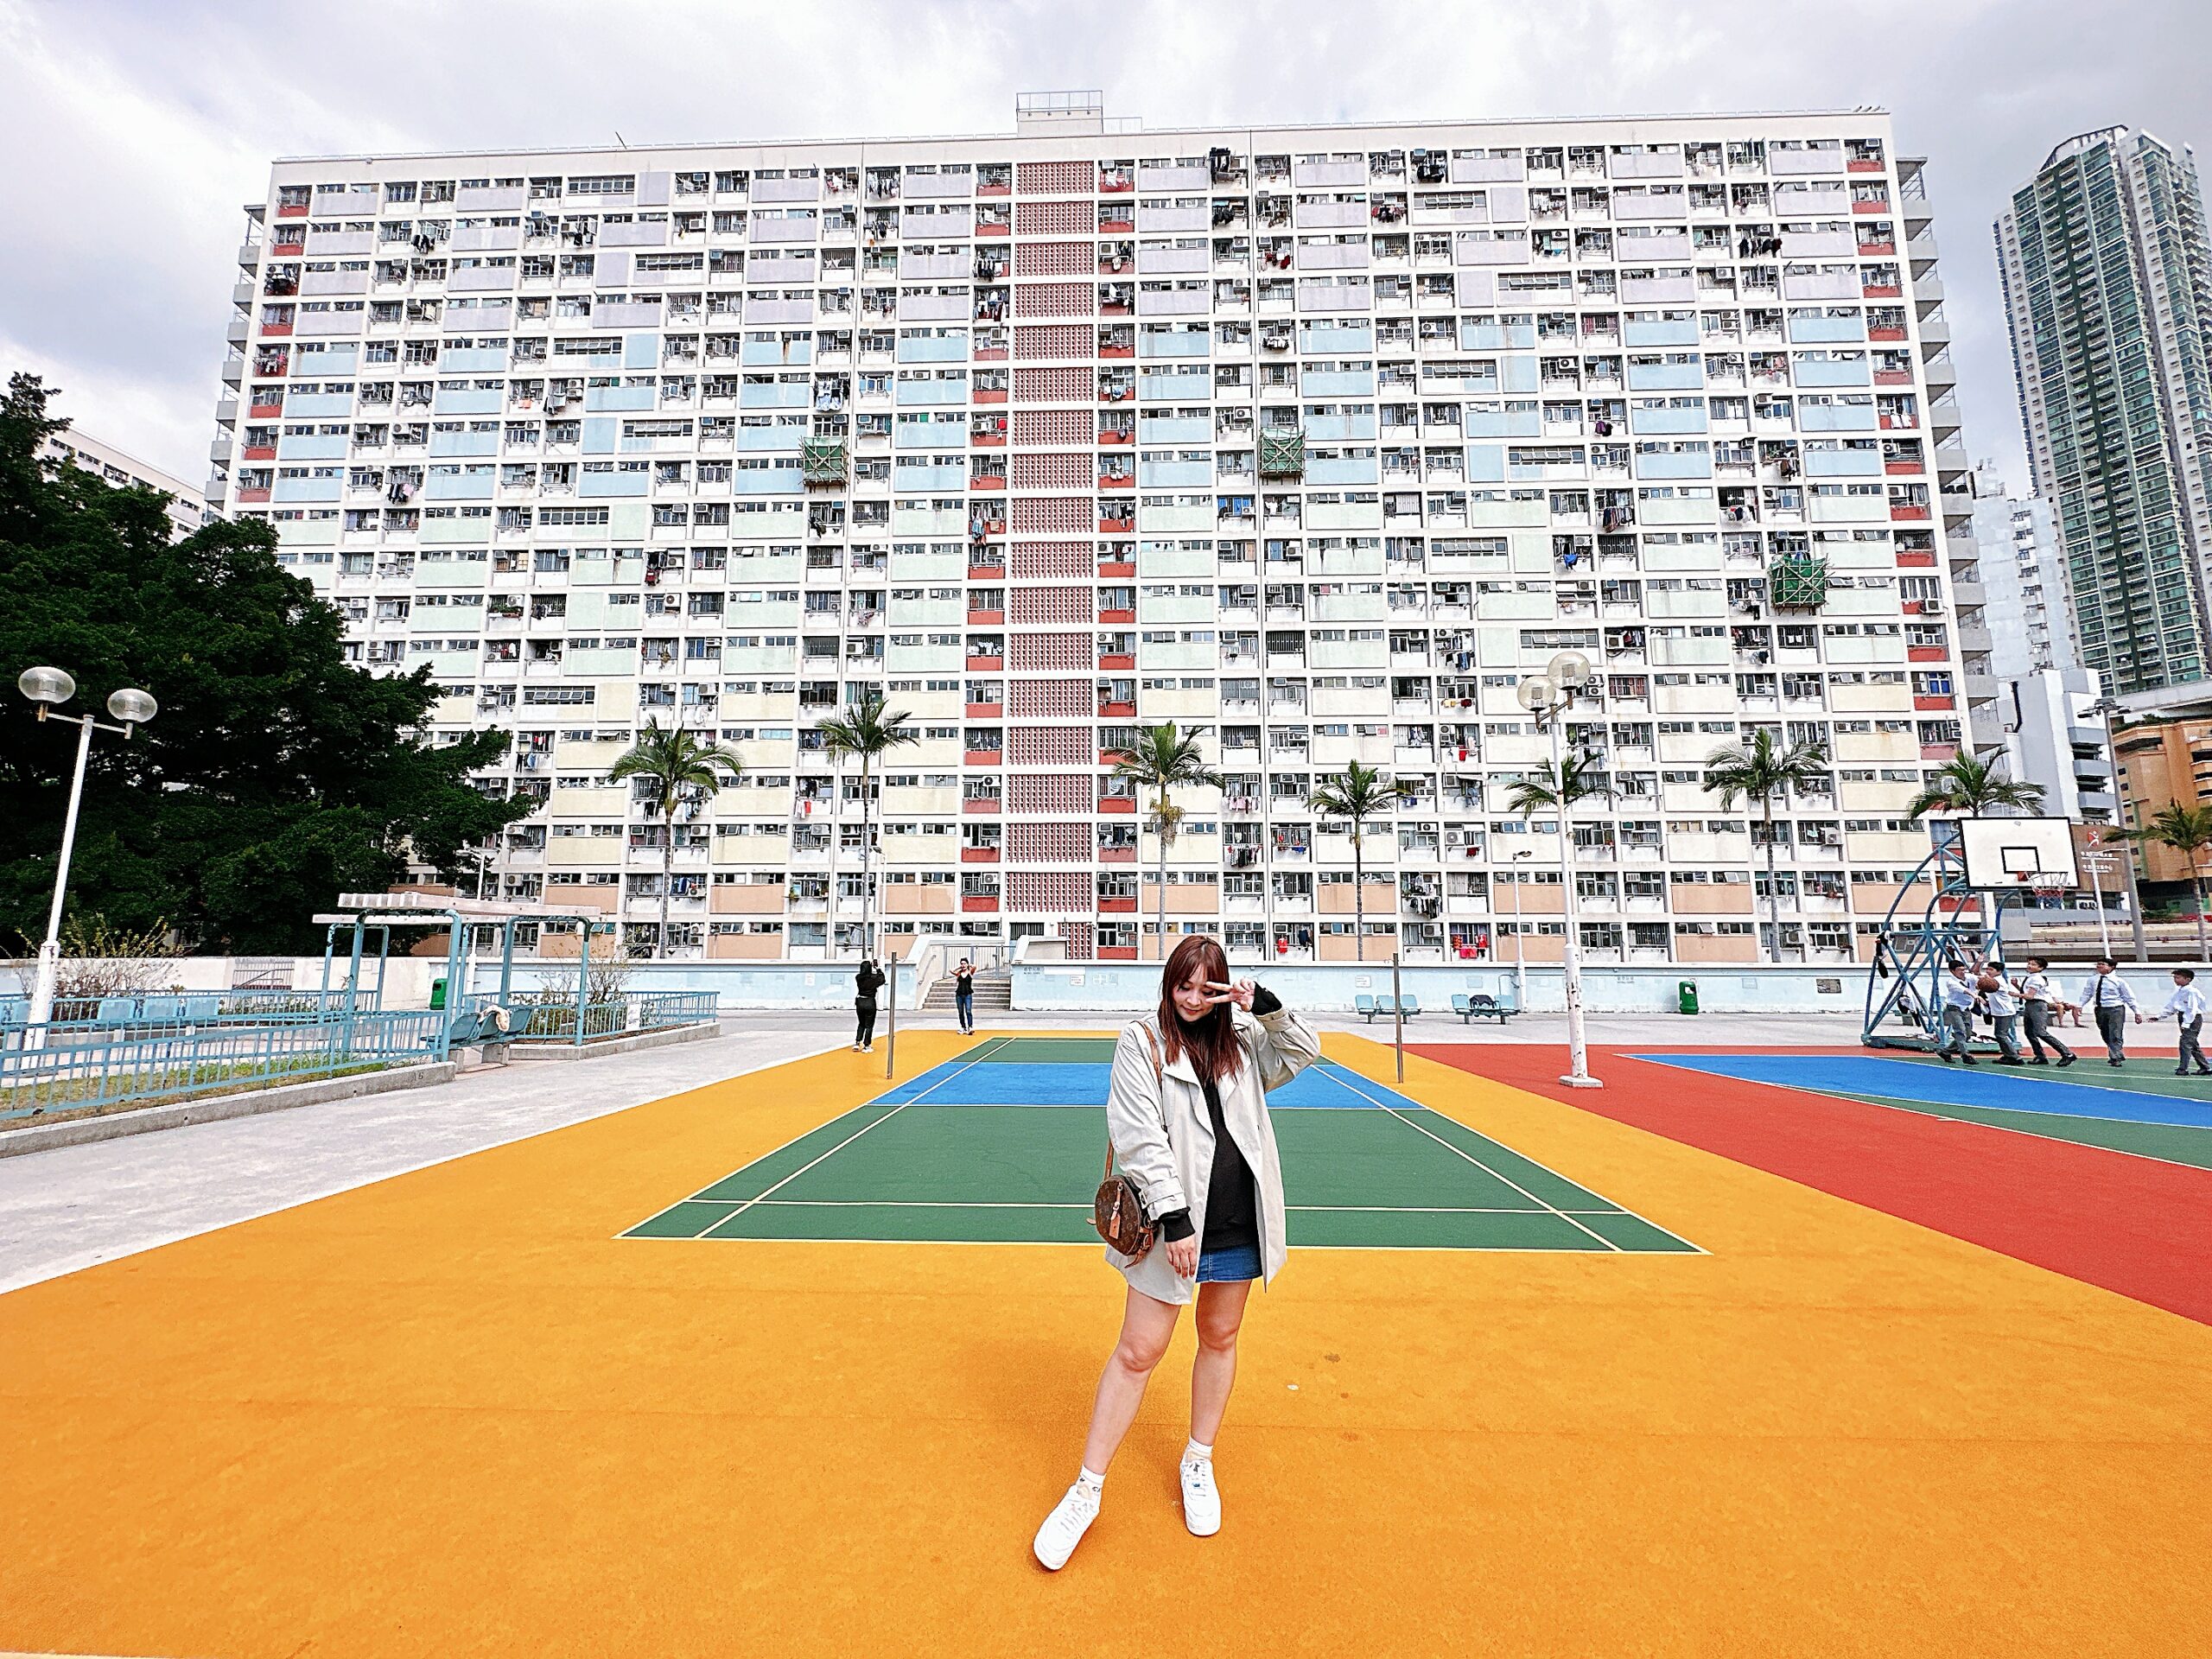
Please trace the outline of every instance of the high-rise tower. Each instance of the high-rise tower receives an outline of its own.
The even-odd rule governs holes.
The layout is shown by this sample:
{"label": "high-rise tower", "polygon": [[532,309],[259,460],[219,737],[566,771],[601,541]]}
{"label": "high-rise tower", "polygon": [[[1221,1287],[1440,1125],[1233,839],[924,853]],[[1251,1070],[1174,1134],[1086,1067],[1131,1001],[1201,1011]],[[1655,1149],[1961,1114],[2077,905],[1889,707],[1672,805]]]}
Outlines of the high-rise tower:
{"label": "high-rise tower", "polygon": [[2212,557],[2212,384],[2204,329],[2212,295],[2202,200],[2191,153],[2122,126],[2071,137],[2056,149],[1995,225],[2035,493],[2052,503],[2069,569],[2085,664],[2120,695],[2206,678],[2212,671],[2208,635],[2206,560]]}

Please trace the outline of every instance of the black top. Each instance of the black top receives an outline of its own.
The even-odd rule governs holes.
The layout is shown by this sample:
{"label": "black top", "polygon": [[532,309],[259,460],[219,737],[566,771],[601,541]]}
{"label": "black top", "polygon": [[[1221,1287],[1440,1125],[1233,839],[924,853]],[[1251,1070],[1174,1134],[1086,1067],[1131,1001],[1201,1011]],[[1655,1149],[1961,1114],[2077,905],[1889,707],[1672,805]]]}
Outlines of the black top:
{"label": "black top", "polygon": [[[1200,1242],[1201,1254],[1241,1248],[1256,1249],[1259,1244],[1257,1220],[1258,1201],[1256,1180],[1250,1166],[1226,1126],[1218,1090],[1211,1079],[1202,1084],[1214,1138],[1208,1185],[1205,1228]],[[1172,1241],[1189,1238],[1194,1230],[1187,1208],[1160,1217],[1162,1236]],[[1252,1011],[1257,1014],[1271,1014],[1281,1007],[1279,998],[1256,987]]]}
{"label": "black top", "polygon": [[886,982],[884,974],[871,963],[864,963],[855,974],[856,995],[855,1003],[871,1005],[875,1001],[877,990]]}

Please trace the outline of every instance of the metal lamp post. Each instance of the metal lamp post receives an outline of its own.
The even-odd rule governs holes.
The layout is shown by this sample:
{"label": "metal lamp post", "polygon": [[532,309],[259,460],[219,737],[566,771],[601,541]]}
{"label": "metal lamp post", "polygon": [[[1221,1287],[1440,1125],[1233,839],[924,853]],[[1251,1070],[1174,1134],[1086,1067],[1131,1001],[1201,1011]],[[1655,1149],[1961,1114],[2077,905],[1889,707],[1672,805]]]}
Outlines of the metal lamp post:
{"label": "metal lamp post", "polygon": [[[1572,1088],[1602,1088],[1602,1082],[1589,1075],[1581,994],[1579,933],[1579,907],[1575,883],[1573,836],[1567,802],[1558,801],[1558,825],[1565,921],[1562,963],[1569,1051],[1569,1071],[1559,1081]],[[1563,721],[1565,711],[1576,690],[1590,682],[1595,673],[1588,658],[1580,652],[1567,650],[1553,657],[1543,675],[1524,677],[1517,690],[1518,702],[1549,732],[1554,788],[1564,794]]]}
{"label": "metal lamp post", "polygon": [[[1522,909],[1519,896],[1522,885],[1517,870],[1510,870],[1514,896],[1513,914],[1516,946],[1514,968],[1517,1011],[1525,1013],[1529,1006],[1527,998],[1525,932],[1522,923]],[[1516,864],[1534,857],[1535,849],[1522,849],[1511,854],[1511,861]]]}
{"label": "metal lamp post", "polygon": [[[2104,731],[2116,819],[2115,830],[2123,832],[2128,829],[2126,801],[2113,724],[2113,715],[2124,712],[2115,700],[2105,696],[2085,711],[2100,718]],[[2120,867],[2124,879],[2135,961],[2147,963],[2150,960],[2141,902],[2136,878],[2133,850],[2130,849],[2120,852]]]}
{"label": "metal lamp post", "polygon": [[125,687],[109,695],[106,710],[120,725],[105,725],[91,715],[70,715],[55,712],[55,707],[76,695],[74,677],[60,669],[41,665],[25,671],[17,680],[18,690],[36,706],[39,721],[52,719],[78,724],[79,734],[48,926],[36,963],[25,1043],[27,1048],[42,1047],[51,1018],[60,953],[59,933],[92,737],[94,730],[106,730],[130,738],[135,726],[150,721],[159,711],[155,697],[142,690]]}

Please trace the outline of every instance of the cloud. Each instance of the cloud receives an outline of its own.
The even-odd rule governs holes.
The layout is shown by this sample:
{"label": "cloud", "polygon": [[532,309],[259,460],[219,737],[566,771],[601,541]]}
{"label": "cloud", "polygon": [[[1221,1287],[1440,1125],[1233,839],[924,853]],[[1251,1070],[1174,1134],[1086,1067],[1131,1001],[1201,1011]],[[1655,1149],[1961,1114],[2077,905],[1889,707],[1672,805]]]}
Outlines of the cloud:
{"label": "cloud", "polygon": [[1119,5],[905,0],[897,4],[513,0],[346,5],[0,0],[0,142],[15,159],[0,253],[0,365],[39,366],[67,389],[67,407],[87,429],[191,480],[203,477],[244,201],[263,199],[276,156],[672,142],[1008,130],[1018,91],[1101,86],[1111,113],[1142,115],[1149,124],[1269,124],[1885,105],[1904,151],[1928,155],[1969,447],[2025,483],[1989,221],[2055,143],[2076,130],[2125,121],[2184,143],[2197,134],[2212,9],[2168,0],[2082,7],[2069,0],[1781,0],[1754,9],[1718,0],[1568,0],[1564,3],[1283,0],[1262,8],[1138,0]]}

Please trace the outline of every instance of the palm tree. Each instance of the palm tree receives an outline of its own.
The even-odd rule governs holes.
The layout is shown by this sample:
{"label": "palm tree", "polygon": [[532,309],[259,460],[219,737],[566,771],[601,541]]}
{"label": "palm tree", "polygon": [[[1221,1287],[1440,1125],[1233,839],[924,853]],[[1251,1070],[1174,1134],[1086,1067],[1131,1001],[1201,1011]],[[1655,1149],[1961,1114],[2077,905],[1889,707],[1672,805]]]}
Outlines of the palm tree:
{"label": "palm tree", "polygon": [[731,750],[679,725],[664,729],[651,720],[631,747],[610,767],[609,779],[615,782],[634,778],[645,780],[655,794],[663,822],[663,883],[660,898],[657,954],[666,957],[676,813],[686,791],[698,799],[711,798],[725,783],[743,775],[743,763]]}
{"label": "palm tree", "polygon": [[[902,709],[887,713],[881,691],[868,686],[842,715],[826,716],[817,722],[827,753],[836,759],[856,758],[860,760],[862,811],[862,910],[861,945],[862,957],[872,958],[870,926],[872,892],[869,873],[872,828],[869,779],[871,762],[893,747],[918,741],[920,734],[908,727],[909,713]],[[834,936],[834,901],[831,928]]]}
{"label": "palm tree", "polygon": [[[1527,821],[1541,810],[1558,814],[1558,833],[1562,838],[1572,835],[1569,815],[1573,805],[1582,799],[1611,794],[1610,779],[1586,750],[1566,755],[1555,773],[1548,764],[1539,774],[1524,774],[1516,779],[1504,793],[1505,805]],[[1572,893],[1562,893],[1567,915],[1574,915],[1574,901]],[[1567,858],[1562,846],[1561,870],[1564,876]],[[1525,950],[1524,934],[1520,947]]]}
{"label": "palm tree", "polygon": [[2199,859],[2205,849],[2212,845],[2212,806],[2188,805],[2173,799],[2138,828],[2120,832],[2126,839],[2164,846],[2188,858],[2196,903],[2196,918],[2200,957],[2212,954],[2212,947],[2207,944],[2204,876]]}
{"label": "palm tree", "polygon": [[1732,810],[1739,798],[1758,804],[1763,818],[1772,960],[1780,961],[1779,895],[1776,866],[1773,811],[1777,799],[1825,779],[1830,763],[1824,744],[1805,741],[1781,748],[1770,728],[1756,729],[1750,744],[1717,747],[1707,759],[1702,789],[1719,797],[1720,810]]}
{"label": "palm tree", "polygon": [[2041,786],[2007,777],[2002,752],[1993,749],[1979,757],[1969,753],[1958,753],[1929,775],[1931,781],[1910,803],[1907,811],[1916,820],[1933,811],[1962,817],[1991,815],[1993,809],[2033,813],[2041,809],[2044,794]]}
{"label": "palm tree", "polygon": [[[1193,785],[1221,787],[1223,779],[1205,764],[1198,735],[1180,732],[1173,721],[1158,725],[1138,728],[1134,743],[1123,750],[1112,770],[1114,776],[1128,779],[1139,789],[1156,791],[1153,817],[1155,823],[1165,825],[1172,810],[1171,791],[1179,787]],[[1161,957],[1166,955],[1166,888],[1167,834],[1160,835],[1158,922]]]}
{"label": "palm tree", "polygon": [[1381,813],[1412,791],[1409,785],[1386,780],[1380,772],[1353,760],[1343,772],[1324,779],[1309,791],[1308,805],[1328,818],[1349,821],[1355,866],[1356,957],[1364,961],[1363,829],[1366,820]]}

